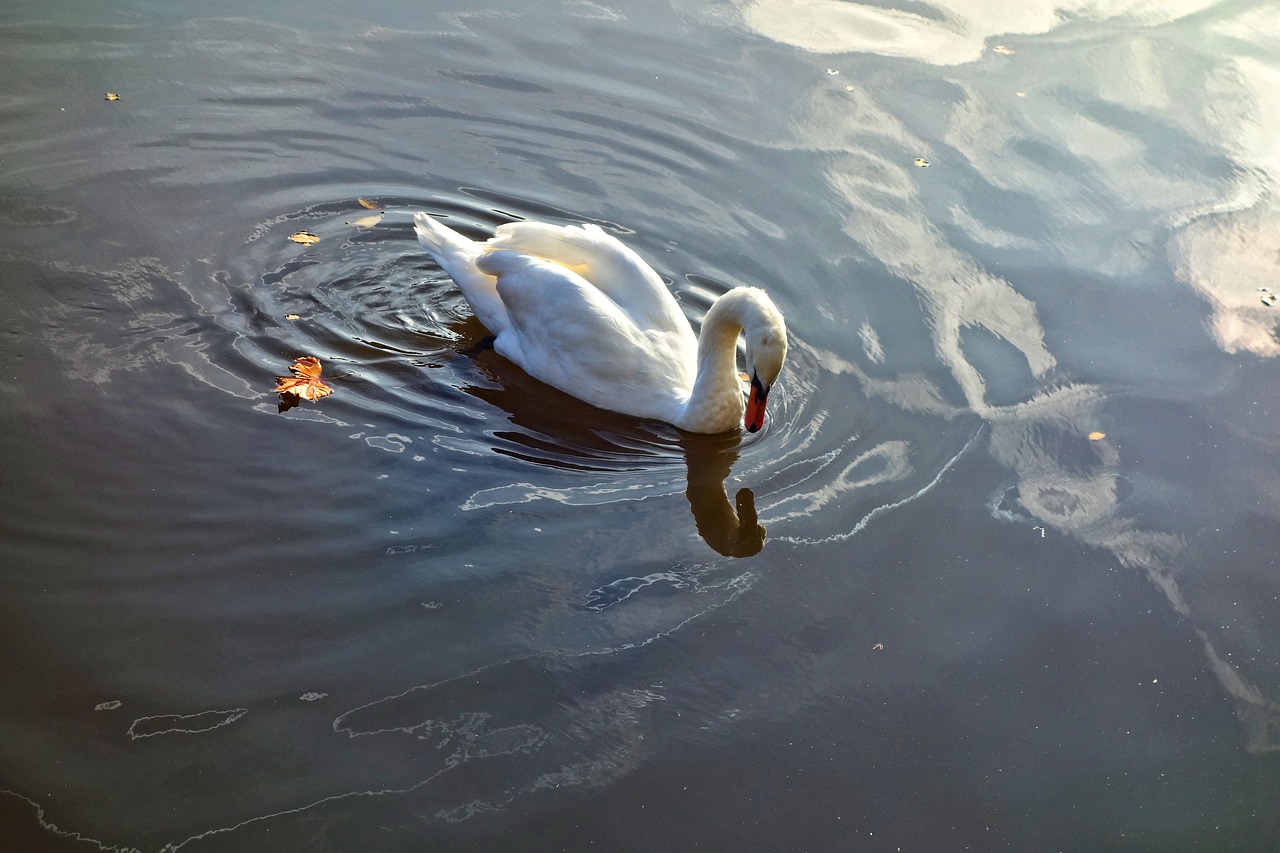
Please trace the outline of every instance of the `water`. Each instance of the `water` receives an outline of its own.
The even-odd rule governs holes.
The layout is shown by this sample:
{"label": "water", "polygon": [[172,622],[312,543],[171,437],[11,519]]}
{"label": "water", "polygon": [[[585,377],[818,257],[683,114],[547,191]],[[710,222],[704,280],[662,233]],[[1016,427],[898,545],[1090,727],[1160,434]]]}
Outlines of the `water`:
{"label": "water", "polygon": [[[1267,3],[1023,4],[629,3],[236,6],[11,4],[4,16],[0,232],[2,446],[0,836],[10,850],[832,849],[1276,849],[1280,844],[1280,590],[1273,553],[1280,500],[1276,317],[1257,288],[1279,288],[1277,8]],[[486,332],[412,237],[412,211],[427,210],[479,238],[512,219],[600,223],[651,260],[696,326],[714,297],[740,282],[764,285],[789,319],[791,356],[759,435],[697,438],[595,410],[539,384],[481,345]],[[280,413],[273,380],[302,354],[320,357],[337,391]],[[322,238],[310,247],[286,239],[303,228]]]}

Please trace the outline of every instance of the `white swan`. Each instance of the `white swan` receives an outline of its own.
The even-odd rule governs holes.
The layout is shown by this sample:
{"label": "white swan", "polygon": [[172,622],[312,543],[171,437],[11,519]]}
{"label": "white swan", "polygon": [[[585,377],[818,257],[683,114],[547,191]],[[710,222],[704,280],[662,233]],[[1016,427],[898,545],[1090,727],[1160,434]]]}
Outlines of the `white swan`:
{"label": "white swan", "polygon": [[[425,249],[456,282],[479,320],[495,335],[494,348],[536,378],[598,407],[639,417],[657,419],[694,433],[720,433],[743,425],[752,433],[763,425],[768,394],[783,365],[787,348],[784,318],[766,294],[755,287],[736,287],[720,297],[707,313],[699,340],[657,273],[633,251],[595,225],[563,226],[529,222],[505,223],[487,243],[474,242],[420,211],[414,218],[418,238]],[[751,393],[745,405],[735,358],[738,334],[743,333]]]}

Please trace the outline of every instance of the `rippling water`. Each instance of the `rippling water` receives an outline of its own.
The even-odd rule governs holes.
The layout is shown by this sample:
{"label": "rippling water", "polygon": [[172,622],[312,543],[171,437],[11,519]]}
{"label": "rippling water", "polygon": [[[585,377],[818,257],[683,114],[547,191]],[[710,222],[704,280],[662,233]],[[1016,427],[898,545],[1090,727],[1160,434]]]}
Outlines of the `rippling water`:
{"label": "rippling water", "polygon": [[[0,163],[0,445],[2,449],[0,835],[21,850],[771,849],[1274,849],[1280,845],[1280,587],[1273,554],[1280,497],[1276,313],[1263,299],[1280,286],[1279,9],[1268,3],[860,4],[841,0],[463,5],[211,9],[137,2],[89,8],[16,3],[1,16]],[[791,354],[763,433],[705,438],[599,411],[538,383],[493,352],[453,283],[417,246],[410,219],[421,209],[480,239],[513,219],[599,223],[654,263],[696,328],[717,295],[742,282],[766,287],[789,319]],[[272,378],[307,353],[336,375],[333,397],[280,412]]]}

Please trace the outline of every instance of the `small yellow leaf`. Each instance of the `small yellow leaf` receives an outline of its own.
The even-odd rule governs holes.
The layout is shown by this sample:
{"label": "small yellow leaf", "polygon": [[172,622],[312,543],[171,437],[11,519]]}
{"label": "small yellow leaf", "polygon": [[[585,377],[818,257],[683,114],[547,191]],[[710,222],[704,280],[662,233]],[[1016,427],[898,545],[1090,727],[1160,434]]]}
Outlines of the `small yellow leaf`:
{"label": "small yellow leaf", "polygon": [[304,230],[290,235],[288,239],[295,242],[306,245],[317,243],[320,239],[318,236]]}
{"label": "small yellow leaf", "polygon": [[285,319],[293,321],[299,320],[301,319],[300,315],[296,314],[286,314]]}
{"label": "small yellow leaf", "polygon": [[1004,55],[1012,55],[1016,53],[1015,50],[1002,45],[998,45],[991,48],[995,52]]}
{"label": "small yellow leaf", "polygon": [[1019,91],[1014,93],[1017,97],[1024,98],[1028,95],[1025,91]]}
{"label": "small yellow leaf", "polygon": [[110,101],[117,101],[121,100],[120,95],[115,93],[107,92],[105,95],[105,100]]}
{"label": "small yellow leaf", "polygon": [[384,215],[382,212],[376,214],[372,214],[346,223],[352,225],[361,228],[368,228],[372,227],[380,222]]}
{"label": "small yellow leaf", "polygon": [[1092,441],[1096,441],[1106,438],[1105,433],[1098,431],[1094,431],[1089,433],[1088,438]]}
{"label": "small yellow leaf", "polygon": [[358,203],[363,207],[370,210],[382,210],[382,205],[375,201],[363,198],[359,198]]}
{"label": "small yellow leaf", "polygon": [[915,158],[913,162],[918,167],[924,168],[929,166],[930,162],[923,158]]}

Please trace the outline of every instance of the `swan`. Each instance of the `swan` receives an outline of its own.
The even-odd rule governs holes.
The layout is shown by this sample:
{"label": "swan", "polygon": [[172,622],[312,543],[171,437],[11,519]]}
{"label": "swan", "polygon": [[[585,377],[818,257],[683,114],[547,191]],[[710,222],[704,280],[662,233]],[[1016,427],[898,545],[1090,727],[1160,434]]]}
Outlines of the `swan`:
{"label": "swan", "polygon": [[[478,319],[494,336],[494,349],[539,380],[601,408],[641,418],[664,421],[691,433],[723,433],[742,425],[752,433],[763,426],[768,395],[783,366],[788,348],[783,316],[765,292],[755,287],[736,287],[718,298],[707,313],[698,338],[658,274],[635,252],[594,224],[563,226],[533,222],[507,223],[484,243],[471,240],[421,211],[414,215],[415,231],[424,249],[457,284]],[[735,357],[738,335],[743,334],[750,391],[745,403]]]}

